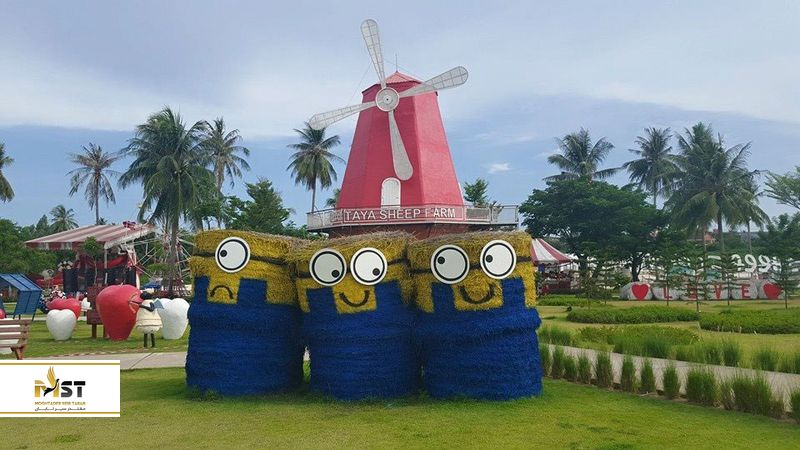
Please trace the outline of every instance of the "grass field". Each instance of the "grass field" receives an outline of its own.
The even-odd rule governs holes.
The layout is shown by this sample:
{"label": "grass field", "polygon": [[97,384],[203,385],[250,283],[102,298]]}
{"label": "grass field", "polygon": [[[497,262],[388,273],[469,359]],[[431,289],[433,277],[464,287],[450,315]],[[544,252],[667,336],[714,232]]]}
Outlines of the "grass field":
{"label": "grass field", "polygon": [[800,440],[800,426],[761,417],[610,391],[558,381],[546,380],[543,397],[509,402],[437,401],[421,398],[391,402],[351,404],[335,402],[307,393],[237,400],[198,401],[187,398],[183,369],[151,369],[122,373],[122,417],[118,419],[0,419],[5,431],[1,447],[12,449],[41,448],[277,448],[526,448],[539,447],[562,448],[662,448],[666,445],[693,448],[795,448]]}
{"label": "grass field", "polygon": [[[730,339],[739,343],[746,354],[750,354],[765,346],[784,352],[791,352],[800,351],[800,334],[782,334],[778,335],[719,332],[700,329],[698,322],[676,322],[674,323],[659,323],[660,326],[672,326],[690,329],[698,334],[702,340],[711,340]],[[574,323],[566,320],[566,307],[560,306],[537,306],[543,321],[543,325],[553,325],[563,328],[575,330],[586,327],[597,327],[609,325],[597,324]],[[731,301],[731,308],[736,309],[758,310],[771,309],[784,309],[783,301],[771,300],[756,300],[754,301]],[[649,305],[665,305],[665,301],[608,301],[608,306],[616,308],[634,308]],[[701,302],[701,311],[705,313],[718,313],[724,309],[728,308],[725,301]],[[695,302],[675,301],[670,301],[670,307],[695,310]],[[789,307],[800,307],[800,300],[790,300]]]}
{"label": "grass field", "polygon": [[[78,322],[71,339],[67,341],[54,341],[48,331],[45,321],[36,320],[31,325],[29,341],[25,354],[26,358],[61,355],[79,353],[105,352],[128,353],[144,351],[141,333],[134,330],[127,341],[113,341],[99,337],[95,339],[91,339],[91,327],[84,322]],[[155,351],[185,351],[187,347],[188,335],[188,328],[181,340],[163,340],[157,333],[157,346]],[[0,359],[14,359],[12,354],[0,355]],[[101,327],[98,327],[98,335],[102,334]]]}

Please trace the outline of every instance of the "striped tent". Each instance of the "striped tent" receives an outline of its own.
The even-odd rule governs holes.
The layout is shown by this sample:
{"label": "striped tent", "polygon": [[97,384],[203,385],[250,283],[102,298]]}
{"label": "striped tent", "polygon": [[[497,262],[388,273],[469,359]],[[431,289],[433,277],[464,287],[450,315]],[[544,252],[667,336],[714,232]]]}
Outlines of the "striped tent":
{"label": "striped tent", "polygon": [[541,238],[533,238],[531,245],[531,254],[534,264],[564,264],[569,263],[573,260],[571,258],[554,247]]}
{"label": "striped tent", "polygon": [[65,231],[31,240],[25,242],[28,247],[46,250],[74,250],[80,248],[89,237],[93,237],[106,249],[130,242],[154,232],[154,227],[147,224],[137,224],[133,222],[123,222],[123,225],[99,225],[87,226]]}

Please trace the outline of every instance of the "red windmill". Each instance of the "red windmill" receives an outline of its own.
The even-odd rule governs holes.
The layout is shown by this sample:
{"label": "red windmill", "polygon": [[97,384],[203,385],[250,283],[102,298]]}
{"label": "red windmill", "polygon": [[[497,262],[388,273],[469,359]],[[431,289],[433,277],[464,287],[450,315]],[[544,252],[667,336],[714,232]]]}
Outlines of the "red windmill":
{"label": "red windmill", "polygon": [[[424,82],[397,72],[386,78],[377,22],[368,18],[361,24],[361,31],[380,82],[364,90],[362,103],[314,115],[308,122],[317,131],[358,112],[359,116],[336,209],[309,213],[308,227],[313,230],[323,230],[339,234],[352,234],[383,229],[404,228],[421,236],[468,229],[470,225],[497,224],[491,208],[466,208],[451,158],[438,103],[438,91],[459,86],[467,82],[468,72],[464,67],[458,66]],[[516,207],[512,223],[516,225]]]}

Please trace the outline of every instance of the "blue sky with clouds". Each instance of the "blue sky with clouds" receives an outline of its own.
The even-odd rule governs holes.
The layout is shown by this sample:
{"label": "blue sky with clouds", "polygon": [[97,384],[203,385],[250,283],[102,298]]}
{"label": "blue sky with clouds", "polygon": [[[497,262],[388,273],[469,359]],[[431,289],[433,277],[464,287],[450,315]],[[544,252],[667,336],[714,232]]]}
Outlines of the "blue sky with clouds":
{"label": "blue sky with clouds", "polygon": [[[627,150],[645,126],[668,126],[678,131],[700,120],[710,122],[731,144],[752,141],[751,167],[785,173],[800,161],[800,3],[792,1],[730,2],[691,1],[439,2],[363,2],[153,1],[118,2],[74,1],[4,2],[0,14],[0,139],[16,162],[4,172],[17,192],[13,202],[0,204],[0,215],[28,225],[60,202],[75,209],[82,225],[94,220],[81,195],[68,198],[68,155],[91,141],[111,150],[122,148],[136,125],[165,104],[179,110],[188,121],[224,116],[229,125],[239,128],[253,154],[245,182],[268,177],[283,193],[286,203],[300,212],[307,211],[311,196],[293,184],[285,170],[293,129],[314,113],[361,101],[358,93],[375,81],[359,30],[360,21],[370,16],[379,22],[388,68],[394,69],[395,54],[400,70],[423,80],[459,64],[471,71],[467,85],[440,94],[440,105],[460,181],[488,178],[492,197],[506,203],[519,203],[554,170],[545,160],[555,149],[554,138],[586,126],[596,138],[605,136],[616,146],[607,163],[615,167],[630,158]],[[118,192],[116,205],[102,206],[101,214],[115,223],[134,217],[141,190],[134,187]],[[354,117],[330,127],[343,138],[339,153],[346,157],[355,124]],[[764,199],[764,208],[773,215],[788,209]],[[241,183],[230,192],[243,195]]]}

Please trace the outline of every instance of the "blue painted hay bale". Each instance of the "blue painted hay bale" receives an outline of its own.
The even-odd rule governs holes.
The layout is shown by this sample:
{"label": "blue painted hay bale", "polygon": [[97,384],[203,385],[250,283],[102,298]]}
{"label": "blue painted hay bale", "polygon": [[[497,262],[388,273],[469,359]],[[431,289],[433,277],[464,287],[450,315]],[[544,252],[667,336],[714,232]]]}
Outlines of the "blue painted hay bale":
{"label": "blue painted hay bale", "polygon": [[[535,304],[534,268],[530,260],[530,237],[523,233],[471,233],[464,235],[442,237],[410,244],[409,255],[417,287],[418,324],[415,336],[421,350],[423,370],[423,385],[430,395],[436,398],[467,397],[480,399],[503,400],[540,395],[542,388],[542,371],[536,332],[541,323]],[[431,259],[441,245],[457,245],[467,258],[463,279],[451,284],[442,283],[431,273]],[[479,262],[484,246],[498,239],[509,244],[516,254],[516,265],[503,277],[494,278],[487,276]],[[457,252],[450,252],[447,257],[458,257]]]}
{"label": "blue painted hay bale", "polygon": [[[292,241],[286,238],[238,232],[216,231],[203,233],[197,236],[195,253],[190,264],[195,276],[195,296],[188,313],[190,332],[186,366],[187,386],[204,391],[212,391],[225,395],[250,395],[278,392],[297,387],[302,381],[302,359],[304,351],[301,332],[301,318],[288,268],[280,259],[289,249]],[[219,251],[229,237],[244,239],[249,247],[249,261],[235,271],[223,271],[226,261],[218,262]],[[229,248],[228,257],[235,253],[236,248]]]}
{"label": "blue painted hay bale", "polygon": [[[291,257],[297,268],[296,280],[300,307],[303,311],[303,332],[309,350],[311,371],[311,389],[344,400],[353,400],[402,397],[417,391],[419,387],[420,367],[414,348],[412,332],[414,313],[407,300],[411,286],[405,251],[409,236],[401,233],[386,233],[310,243],[298,249]],[[341,279],[330,286],[322,286],[310,275],[310,264],[313,256],[323,248],[334,249],[340,253],[344,261],[350,262],[357,251],[367,247],[376,249],[384,255],[387,265],[384,278],[373,286],[359,283],[353,275],[352,264],[341,269]]]}

